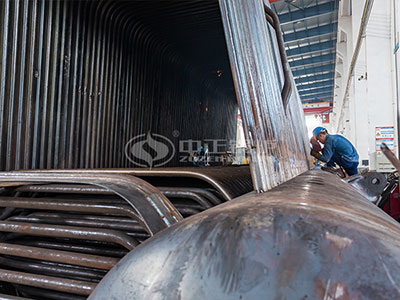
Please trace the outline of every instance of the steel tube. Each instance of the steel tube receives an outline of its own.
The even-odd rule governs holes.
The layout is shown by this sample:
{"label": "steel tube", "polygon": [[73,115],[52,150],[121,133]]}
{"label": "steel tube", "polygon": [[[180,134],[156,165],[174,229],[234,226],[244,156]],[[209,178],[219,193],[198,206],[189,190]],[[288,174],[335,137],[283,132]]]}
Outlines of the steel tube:
{"label": "steel tube", "polygon": [[[178,168],[141,169],[95,169],[51,170],[29,170],[29,172],[35,173],[78,174],[82,175],[92,173],[90,174],[104,175],[111,174],[126,175],[130,175],[142,178],[151,181],[151,179],[159,177],[164,178],[170,178],[175,181],[180,182],[181,177],[195,180],[199,180],[202,184],[214,189],[219,193],[221,198],[225,201],[231,200],[235,197],[240,196],[253,190],[253,187],[250,174],[250,168],[247,166],[241,166],[239,167],[219,167],[197,168],[192,167]],[[198,184],[194,186],[194,188],[198,187]]]}
{"label": "steel tube", "polygon": [[[118,223],[128,226],[129,225],[131,225],[133,230],[135,230],[145,232],[144,228],[139,225],[137,221],[133,219],[129,219],[125,217],[106,216],[88,215],[84,214],[80,214],[78,219],[85,220],[90,220],[103,222]],[[46,217],[53,218],[67,218],[65,219],[77,217],[76,216],[75,214],[60,213],[40,212],[35,212],[30,214],[26,217],[41,217],[48,218]]]}
{"label": "steel tube", "polygon": [[[88,185],[58,184],[38,184],[34,185],[26,185],[16,188],[16,191],[25,192],[31,192],[54,193],[92,194],[107,195],[112,195],[113,193],[103,188]],[[162,193],[168,197],[172,195],[172,193],[177,193],[184,192],[196,194],[190,197],[197,197],[200,195],[206,198],[210,203],[203,203],[208,207],[212,202],[212,205],[217,205],[221,203],[220,199],[210,192],[204,189],[197,188],[169,187],[157,187]],[[200,199],[200,201],[204,201],[204,199]]]}
{"label": "steel tube", "polygon": [[285,47],[282,33],[278,15],[269,7],[264,3],[264,9],[266,13],[273,21],[268,20],[271,24],[276,32],[277,41],[284,77],[284,82],[281,94],[283,105],[286,111],[292,90],[293,83],[290,72],[290,67],[287,59]]}
{"label": "steel tube", "polygon": [[111,269],[118,261],[118,259],[100,256],[85,254],[54,250],[50,251],[48,249],[18,245],[4,243],[0,243],[0,254],[7,255],[30,258],[49,261],[75,265],[95,268],[107,270]]}
{"label": "steel tube", "polygon": [[[31,209],[48,210],[67,211],[105,214],[115,214],[129,216],[129,217],[140,221],[140,217],[127,205],[115,205],[106,203],[102,203],[103,201],[88,200],[88,201],[69,199],[52,199],[44,198],[2,197],[0,195],[0,207],[26,208]],[[109,202],[113,201],[106,201]]]}
{"label": "steel tube", "polygon": [[16,216],[8,218],[7,221],[11,221],[33,223],[42,223],[51,224],[66,225],[82,227],[104,228],[117,230],[135,233],[140,233],[142,237],[145,236],[149,237],[146,231],[140,226],[137,223],[125,222],[117,219],[112,221],[99,219],[95,220],[85,219],[80,219],[81,215],[77,216],[69,215],[53,214],[47,213],[42,216],[37,215],[34,213],[27,216]]}
{"label": "steel tube", "polygon": [[[74,266],[62,264],[50,264],[47,262],[39,261],[41,262],[25,261],[21,261],[9,258],[0,257],[0,265],[4,267],[9,267],[26,272],[59,277],[89,281],[96,282],[100,281],[105,275],[106,271],[86,268],[81,268]],[[52,250],[48,250],[49,252]]]}
{"label": "steel tube", "polygon": [[16,188],[16,191],[27,192],[31,192],[54,193],[63,193],[91,194],[110,195],[114,194],[110,191],[100,187],[87,185],[59,184],[37,184],[35,185],[26,185]]}
{"label": "steel tube", "polygon": [[171,189],[165,189],[161,188],[160,191],[166,196],[172,198],[181,198],[190,199],[194,201],[204,208],[211,208],[213,205],[205,198],[201,195],[200,195],[195,192],[186,190],[178,189],[173,190]]}
{"label": "steel tube", "polygon": [[97,284],[81,281],[66,279],[35,274],[35,275],[26,273],[0,269],[0,280],[3,281],[17,284],[21,284],[36,287],[65,292],[81,295],[89,295],[93,291]]}
{"label": "steel tube", "polygon": [[122,232],[111,230],[79,227],[55,225],[33,224],[18,222],[1,221],[0,224],[0,231],[7,232],[12,232],[33,235],[46,236],[55,237],[53,236],[68,238],[100,241],[111,242],[119,244],[129,250],[133,250],[139,243]]}
{"label": "steel tube", "polygon": [[46,248],[53,249],[78,252],[104,256],[117,257],[121,258],[127,254],[129,250],[106,248],[103,244],[103,247],[97,247],[90,245],[77,245],[69,243],[69,241],[56,241],[52,242],[48,241],[28,240],[30,241],[24,240],[22,241],[18,240],[18,244],[28,245]]}
{"label": "steel tube", "polygon": [[139,220],[151,235],[177,222],[182,219],[179,213],[162,193],[153,186],[143,180],[133,176],[110,174],[103,174],[76,172],[72,173],[50,172],[40,172],[25,171],[21,172],[6,172],[0,173],[0,182],[5,183],[17,183],[21,184],[24,182],[52,183],[56,182],[61,183],[72,183],[87,184],[101,187],[110,190],[128,202],[139,216]]}
{"label": "steel tube", "polygon": [[48,299],[67,300],[84,300],[88,297],[82,296],[78,296],[80,295],[66,293],[49,290],[27,286],[20,285],[16,285],[19,292],[23,295],[29,295],[29,297],[34,297],[37,299]]}
{"label": "steel tube", "polygon": [[2,294],[0,294],[0,300],[32,300],[31,298],[27,298],[23,297],[14,296]]}

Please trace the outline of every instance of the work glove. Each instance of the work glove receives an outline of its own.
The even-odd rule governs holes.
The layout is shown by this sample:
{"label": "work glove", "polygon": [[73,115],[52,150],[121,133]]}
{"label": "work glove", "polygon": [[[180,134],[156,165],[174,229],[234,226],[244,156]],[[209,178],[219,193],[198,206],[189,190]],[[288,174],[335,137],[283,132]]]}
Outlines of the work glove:
{"label": "work glove", "polygon": [[321,155],[322,157],[321,153],[320,153],[317,151],[313,149],[311,149],[310,154],[311,155],[318,159],[320,159]]}
{"label": "work glove", "polygon": [[313,149],[318,152],[320,152],[322,149],[321,145],[319,143],[315,137],[313,136],[312,138],[311,136],[310,143],[311,144]]}

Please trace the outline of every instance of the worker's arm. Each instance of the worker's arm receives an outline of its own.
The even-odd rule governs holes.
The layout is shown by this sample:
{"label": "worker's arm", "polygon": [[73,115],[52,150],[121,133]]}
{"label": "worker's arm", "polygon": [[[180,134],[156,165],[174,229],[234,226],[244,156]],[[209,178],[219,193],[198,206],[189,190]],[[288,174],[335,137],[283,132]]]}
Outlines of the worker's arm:
{"label": "worker's arm", "polygon": [[323,149],[322,151],[322,155],[319,158],[321,161],[328,162],[330,161],[334,153],[334,149],[333,140],[331,139],[327,139]]}

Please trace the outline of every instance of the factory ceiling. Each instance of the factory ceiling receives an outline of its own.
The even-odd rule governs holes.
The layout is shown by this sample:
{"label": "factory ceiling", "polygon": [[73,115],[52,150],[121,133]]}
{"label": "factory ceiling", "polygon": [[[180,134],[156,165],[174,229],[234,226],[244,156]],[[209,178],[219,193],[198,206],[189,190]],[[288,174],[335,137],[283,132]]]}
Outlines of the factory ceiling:
{"label": "factory ceiling", "polygon": [[332,102],[334,89],[334,75],[336,55],[336,47],[338,16],[338,0],[271,0],[271,6],[279,16],[283,33],[287,55],[292,71],[302,102],[327,101]]}

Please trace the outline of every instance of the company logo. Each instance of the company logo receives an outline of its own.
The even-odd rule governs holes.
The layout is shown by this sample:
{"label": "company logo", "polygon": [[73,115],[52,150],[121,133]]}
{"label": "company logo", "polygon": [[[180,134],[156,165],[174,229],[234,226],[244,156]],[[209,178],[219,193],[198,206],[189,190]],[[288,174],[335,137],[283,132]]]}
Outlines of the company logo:
{"label": "company logo", "polygon": [[169,139],[162,135],[157,134],[153,134],[149,133],[136,136],[129,140],[125,147],[125,155],[131,162],[137,166],[142,167],[158,167],[162,166],[166,164],[172,159],[175,154],[175,148],[173,143]]}

